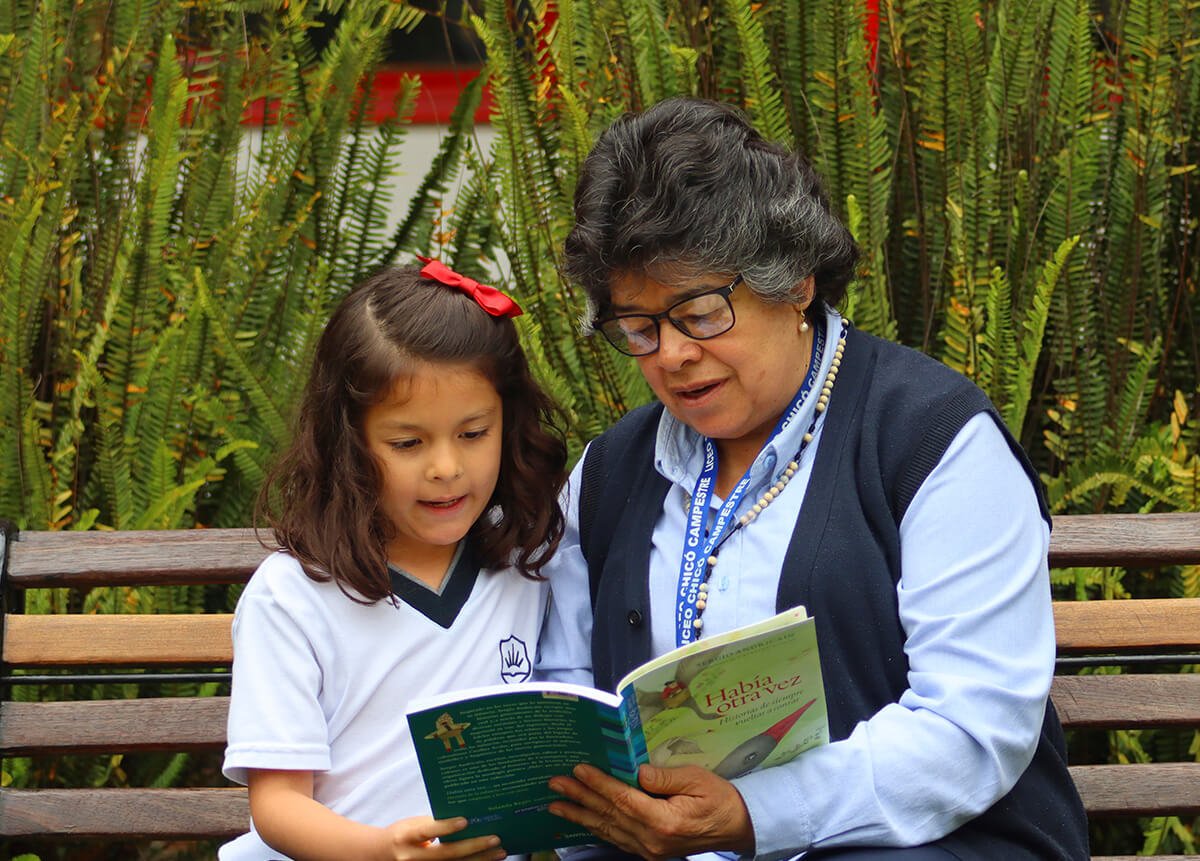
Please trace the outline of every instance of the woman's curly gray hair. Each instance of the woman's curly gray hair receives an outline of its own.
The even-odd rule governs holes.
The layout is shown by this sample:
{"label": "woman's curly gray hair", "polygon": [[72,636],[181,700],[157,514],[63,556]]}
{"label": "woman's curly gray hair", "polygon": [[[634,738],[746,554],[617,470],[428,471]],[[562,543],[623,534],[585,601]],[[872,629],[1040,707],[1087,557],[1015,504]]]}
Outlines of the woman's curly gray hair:
{"label": "woman's curly gray hair", "polygon": [[582,167],[575,195],[575,225],[565,243],[565,275],[585,288],[589,301],[589,324],[609,313],[611,280],[615,274],[654,270],[693,273],[740,272],[752,290],[767,302],[793,301],[797,284],[813,274],[817,297],[832,307],[841,302],[860,254],[848,230],[831,211],[817,173],[802,155],[764,140],[738,109],[708,100],[672,97],[642,112],[623,115],[601,135]]}

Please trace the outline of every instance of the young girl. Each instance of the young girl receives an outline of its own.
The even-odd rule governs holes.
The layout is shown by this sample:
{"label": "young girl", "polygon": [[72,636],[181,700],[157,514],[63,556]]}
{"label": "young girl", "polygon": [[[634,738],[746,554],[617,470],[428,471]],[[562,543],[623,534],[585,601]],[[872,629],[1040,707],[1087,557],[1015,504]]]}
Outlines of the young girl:
{"label": "young girl", "polygon": [[336,309],[321,338],[300,412],[296,437],[268,482],[261,499],[280,549],[262,562],[238,603],[233,629],[235,659],[224,774],[249,787],[252,831],[221,848],[222,861],[282,859],[500,859],[505,854],[495,837],[438,843],[467,822],[431,819],[403,707],[412,697],[481,684],[515,683],[528,679],[544,610],[544,585],[537,573],[560,541],[563,519],[555,497],[565,477],[566,449],[556,427],[557,409],[532,378],[512,320],[521,310],[504,295],[426,259],[426,268],[390,268],[357,286]]}

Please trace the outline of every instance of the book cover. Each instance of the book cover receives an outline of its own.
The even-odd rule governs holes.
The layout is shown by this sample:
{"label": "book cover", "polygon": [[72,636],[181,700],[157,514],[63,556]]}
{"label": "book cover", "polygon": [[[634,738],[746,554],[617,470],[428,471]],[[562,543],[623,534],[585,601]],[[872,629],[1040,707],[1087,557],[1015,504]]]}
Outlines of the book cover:
{"label": "book cover", "polygon": [[828,741],[827,715],[813,620],[805,616],[803,608],[796,608],[756,624],[684,646],[633,671],[618,684],[621,693],[636,700],[636,712],[651,764],[663,766],[699,765],[727,779],[790,760],[803,751]]}
{"label": "book cover", "polygon": [[538,682],[462,690],[412,702],[406,713],[434,817],[466,816],[471,823],[450,840],[495,833],[511,855],[597,841],[591,833],[547,812],[549,803],[559,797],[547,785],[551,776],[567,774],[579,763],[589,763],[635,786],[637,766],[645,762],[663,766],[700,765],[730,780],[758,768],[779,764],[828,739],[827,719],[814,624],[799,607],[766,620],[689,644],[642,665],[620,681],[617,695],[575,685]]}

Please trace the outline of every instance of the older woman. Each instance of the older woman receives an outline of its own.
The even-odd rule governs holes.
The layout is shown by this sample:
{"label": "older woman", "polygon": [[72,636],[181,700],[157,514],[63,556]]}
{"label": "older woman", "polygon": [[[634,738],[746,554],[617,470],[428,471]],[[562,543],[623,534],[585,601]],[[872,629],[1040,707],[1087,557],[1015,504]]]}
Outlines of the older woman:
{"label": "older woman", "polygon": [[629,414],[595,443],[571,478],[568,532],[549,570],[554,601],[538,656],[541,676],[609,688],[631,667],[697,637],[730,629],[802,603],[816,619],[832,741],[789,762],[728,781],[699,768],[641,768],[639,791],[584,765],[550,783],[563,797],[551,809],[627,852],[653,859],[715,851],[765,858],[1012,859],[1087,859],[1084,812],[1066,769],[1061,728],[1047,698],[1055,654],[1047,570],[1048,520],[1034,471],[984,395],[966,379],[918,353],[863,334],[837,313],[858,254],[804,158],[763,140],[736,109],[700,100],[674,99],[618,121],[602,135],[585,163],[576,196],[576,225],[566,244],[567,273],[588,291],[592,324],[617,350],[634,357],[659,402]]}

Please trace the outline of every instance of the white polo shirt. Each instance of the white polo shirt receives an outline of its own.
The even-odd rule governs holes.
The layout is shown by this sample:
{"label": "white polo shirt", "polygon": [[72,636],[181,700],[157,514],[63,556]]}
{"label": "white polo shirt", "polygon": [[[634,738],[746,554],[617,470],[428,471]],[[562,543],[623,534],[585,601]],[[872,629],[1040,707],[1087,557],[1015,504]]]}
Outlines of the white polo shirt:
{"label": "white polo shirt", "polygon": [[[545,606],[546,584],[524,578],[514,571],[480,571],[466,554],[459,555],[439,594],[397,571],[391,571],[396,606],[386,600],[365,606],[350,599],[335,583],[311,581],[294,558],[282,551],[266,558],[253,576],[238,603],[233,624],[234,664],[224,774],[232,780],[245,784],[248,768],[313,771],[315,799],[354,821],[379,826],[430,812],[403,709],[411,698],[471,686],[520,682],[529,678]],[[253,829],[220,849],[221,861],[266,861],[285,857],[262,842]]]}

